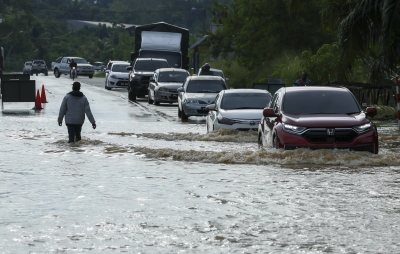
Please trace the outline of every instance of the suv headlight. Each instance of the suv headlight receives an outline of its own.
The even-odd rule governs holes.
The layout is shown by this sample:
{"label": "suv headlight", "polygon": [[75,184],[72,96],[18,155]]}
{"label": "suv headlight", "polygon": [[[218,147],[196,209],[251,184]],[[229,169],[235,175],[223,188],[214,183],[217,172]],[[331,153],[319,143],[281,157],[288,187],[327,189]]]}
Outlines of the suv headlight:
{"label": "suv headlight", "polygon": [[186,104],[194,104],[198,105],[199,103],[199,101],[197,100],[191,99],[187,99],[183,102]]}
{"label": "suv headlight", "polygon": [[299,126],[291,125],[283,123],[283,130],[289,133],[291,133],[296,135],[300,135],[304,133],[304,131],[308,128]]}
{"label": "suv headlight", "polygon": [[232,119],[227,118],[223,117],[220,113],[217,118],[218,123],[220,124],[231,125],[235,124],[235,121]]}
{"label": "suv headlight", "polygon": [[372,130],[372,123],[370,122],[359,126],[357,126],[353,127],[353,128],[356,132],[360,134],[368,132]]}

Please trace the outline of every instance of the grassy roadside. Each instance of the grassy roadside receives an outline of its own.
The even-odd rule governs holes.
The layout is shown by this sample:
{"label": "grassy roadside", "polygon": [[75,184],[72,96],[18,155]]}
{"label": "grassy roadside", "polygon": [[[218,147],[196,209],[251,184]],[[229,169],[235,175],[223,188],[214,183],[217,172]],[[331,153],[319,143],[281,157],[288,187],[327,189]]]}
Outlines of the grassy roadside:
{"label": "grassy roadside", "polygon": [[95,73],[93,76],[93,77],[98,78],[105,78],[105,72],[97,72],[99,73]]}

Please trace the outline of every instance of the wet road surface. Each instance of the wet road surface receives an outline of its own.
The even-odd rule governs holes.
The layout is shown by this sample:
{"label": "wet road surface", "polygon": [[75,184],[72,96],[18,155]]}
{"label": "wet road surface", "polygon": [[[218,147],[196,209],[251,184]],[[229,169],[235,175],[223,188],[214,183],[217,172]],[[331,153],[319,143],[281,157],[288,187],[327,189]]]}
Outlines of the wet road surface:
{"label": "wet road surface", "polygon": [[88,98],[98,127],[94,131],[87,119],[83,127],[83,140],[75,144],[68,144],[66,126],[57,126],[57,115],[62,99],[71,89],[72,80],[64,77],[57,79],[52,76],[34,76],[38,90],[45,85],[47,101],[43,109],[25,115],[14,109],[31,108],[34,104],[4,104],[5,111],[0,116],[1,130],[0,191],[0,253],[102,252],[155,253],[322,253],[400,253],[400,232],[398,224],[400,217],[400,177],[399,132],[394,123],[379,123],[380,154],[343,151],[311,151],[303,148],[293,151],[258,150],[255,132],[243,133],[224,131],[207,134],[204,118],[195,118],[186,123],[180,122],[175,104],[148,105],[146,97],[134,103],[128,101],[126,89],[104,90],[104,79],[77,78],[82,84],[82,91]]}

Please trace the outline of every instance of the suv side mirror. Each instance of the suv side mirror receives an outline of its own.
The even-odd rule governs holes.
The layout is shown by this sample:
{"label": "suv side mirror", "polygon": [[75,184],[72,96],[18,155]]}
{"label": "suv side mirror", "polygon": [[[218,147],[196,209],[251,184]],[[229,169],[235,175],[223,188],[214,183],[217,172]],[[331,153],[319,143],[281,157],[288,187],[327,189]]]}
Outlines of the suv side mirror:
{"label": "suv side mirror", "polygon": [[273,109],[271,108],[264,108],[263,112],[263,116],[266,117],[276,117],[276,115]]}
{"label": "suv side mirror", "polygon": [[216,105],[214,104],[210,104],[205,107],[207,110],[216,110]]}
{"label": "suv side mirror", "polygon": [[184,92],[184,88],[183,87],[179,87],[177,90],[178,93],[183,92]]}
{"label": "suv side mirror", "polygon": [[367,107],[366,110],[366,116],[372,117],[373,118],[377,113],[377,109],[374,107]]}
{"label": "suv side mirror", "polygon": [[134,68],[132,66],[128,66],[129,67],[125,67],[127,68],[125,69],[130,71]]}

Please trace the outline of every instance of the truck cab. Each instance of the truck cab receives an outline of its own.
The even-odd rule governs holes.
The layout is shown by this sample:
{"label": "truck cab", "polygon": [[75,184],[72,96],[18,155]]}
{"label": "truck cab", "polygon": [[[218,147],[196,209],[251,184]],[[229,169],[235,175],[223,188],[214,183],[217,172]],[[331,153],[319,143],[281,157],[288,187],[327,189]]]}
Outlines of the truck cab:
{"label": "truck cab", "polygon": [[162,68],[169,68],[168,60],[161,58],[136,58],[134,64],[126,68],[130,71],[129,75],[128,98],[132,101],[136,101],[136,97],[142,98],[148,94],[148,88],[150,77],[154,76],[153,75],[155,70]]}

